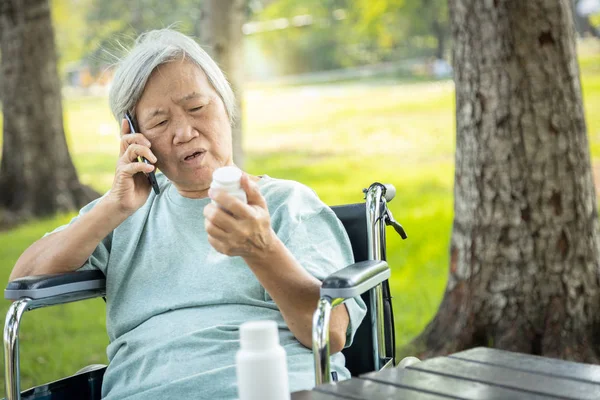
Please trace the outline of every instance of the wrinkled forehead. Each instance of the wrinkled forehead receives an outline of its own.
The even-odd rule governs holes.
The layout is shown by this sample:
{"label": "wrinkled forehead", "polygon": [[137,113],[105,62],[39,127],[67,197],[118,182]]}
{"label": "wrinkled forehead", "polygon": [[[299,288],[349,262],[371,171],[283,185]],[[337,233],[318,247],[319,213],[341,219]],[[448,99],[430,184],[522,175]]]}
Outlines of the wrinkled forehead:
{"label": "wrinkled forehead", "polygon": [[135,110],[136,114],[141,112],[140,117],[145,117],[144,113],[149,112],[148,108],[151,108],[165,101],[171,101],[179,103],[195,99],[210,98],[216,96],[216,91],[209,81],[207,76],[201,68],[190,60],[182,59],[162,64],[156,67],[150,75],[140,97],[135,106]]}

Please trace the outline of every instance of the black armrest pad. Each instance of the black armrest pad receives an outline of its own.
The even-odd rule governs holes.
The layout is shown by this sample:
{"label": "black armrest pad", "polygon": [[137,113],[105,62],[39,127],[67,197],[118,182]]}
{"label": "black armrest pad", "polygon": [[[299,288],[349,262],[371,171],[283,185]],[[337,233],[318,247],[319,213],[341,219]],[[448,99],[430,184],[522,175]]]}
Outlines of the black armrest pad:
{"label": "black armrest pad", "polygon": [[105,287],[105,277],[102,271],[94,270],[78,271],[60,274],[30,276],[19,278],[9,282],[5,290],[5,299],[14,300],[24,297],[39,298],[51,297],[57,295],[77,292],[87,290],[101,289]]}
{"label": "black armrest pad", "polygon": [[322,282],[321,291],[321,296],[327,296],[333,298],[348,298],[355,297],[360,295],[368,290],[373,288],[390,277],[390,270],[386,261],[374,260],[369,260],[352,264],[330,275]]}

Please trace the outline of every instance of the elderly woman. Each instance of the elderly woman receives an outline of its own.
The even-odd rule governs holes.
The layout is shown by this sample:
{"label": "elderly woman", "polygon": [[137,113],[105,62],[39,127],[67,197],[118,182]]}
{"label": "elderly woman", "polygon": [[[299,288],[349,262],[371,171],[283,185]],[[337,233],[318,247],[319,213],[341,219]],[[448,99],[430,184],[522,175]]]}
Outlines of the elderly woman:
{"label": "elderly woman", "polygon": [[[158,30],[141,35],[131,52],[119,64],[110,93],[110,104],[114,115],[121,124],[120,154],[112,187],[103,197],[84,207],[75,219],[34,243],[19,259],[10,277],[66,272],[81,269],[99,269],[106,275],[107,297],[108,365],[102,390],[105,399],[154,399],[183,398],[227,399],[237,397],[234,357],[239,347],[239,325],[248,320],[271,319],[278,323],[280,340],[287,353],[291,391],[311,388],[314,381],[311,347],[312,316],[319,297],[320,279],[354,261],[346,232],[334,213],[311,190],[297,182],[244,174],[241,182],[248,199],[248,205],[222,191],[209,191],[213,172],[219,167],[233,165],[231,128],[234,118],[234,99],[230,86],[213,60],[191,38],[171,30]],[[361,299],[352,299],[332,312],[330,334],[333,369],[341,379],[349,377],[341,350],[349,344],[366,311]],[[143,173],[155,171],[161,194],[155,195]],[[138,122],[140,133],[132,133],[123,117],[129,111]],[[155,165],[137,162],[141,155]]]}

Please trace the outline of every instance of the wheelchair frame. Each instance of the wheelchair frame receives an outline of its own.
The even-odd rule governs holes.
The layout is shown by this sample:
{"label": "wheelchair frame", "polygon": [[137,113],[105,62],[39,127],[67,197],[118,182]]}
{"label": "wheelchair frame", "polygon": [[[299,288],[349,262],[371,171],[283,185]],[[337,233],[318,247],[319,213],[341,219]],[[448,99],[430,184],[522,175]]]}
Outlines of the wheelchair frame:
{"label": "wheelchair frame", "polygon": [[395,188],[391,185],[384,185],[377,182],[364,190],[366,203],[368,254],[369,261],[364,262],[376,261],[369,270],[374,274],[356,286],[344,288],[339,285],[328,285],[329,278],[324,281],[320,293],[321,297],[313,317],[313,350],[315,370],[315,385],[331,382],[329,336],[329,324],[332,309],[350,298],[356,297],[369,290],[370,296],[371,321],[373,352],[375,371],[393,366],[395,362],[394,357],[388,357],[386,352],[385,329],[382,283],[391,276],[391,272],[386,262],[385,246],[386,242],[386,225],[393,225],[402,238],[406,240],[406,235],[402,227],[394,219],[386,204],[395,197]]}
{"label": "wheelchair frame", "polygon": [[[346,300],[370,291],[371,324],[375,370],[394,366],[394,357],[387,356],[382,285],[390,276],[390,270],[387,264],[385,250],[386,237],[385,226],[392,225],[404,240],[406,235],[403,229],[394,219],[386,204],[395,197],[395,188],[391,185],[384,185],[377,182],[365,190],[368,250],[368,260],[355,263],[340,270],[323,280],[318,306],[313,316],[313,350],[315,370],[315,385],[331,382],[329,336],[329,323],[332,309]],[[6,317],[4,331],[5,387],[7,400],[20,400],[21,396],[20,388],[19,329],[23,314],[27,311],[48,306],[106,296],[105,278],[101,271],[78,271],[65,274],[26,277],[10,282],[5,291],[5,298],[14,301],[9,308]]]}

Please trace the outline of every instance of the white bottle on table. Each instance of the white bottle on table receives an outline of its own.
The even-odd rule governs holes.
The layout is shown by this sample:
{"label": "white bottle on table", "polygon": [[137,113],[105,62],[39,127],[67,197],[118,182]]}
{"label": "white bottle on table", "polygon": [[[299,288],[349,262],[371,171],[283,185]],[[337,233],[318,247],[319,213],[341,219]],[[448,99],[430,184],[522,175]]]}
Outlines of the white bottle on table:
{"label": "white bottle on table", "polygon": [[245,191],[241,187],[240,182],[242,175],[242,171],[238,168],[234,166],[227,166],[216,169],[213,173],[213,179],[211,185],[211,189],[220,189],[241,200],[242,202],[247,203],[247,197]]}
{"label": "white bottle on table", "polygon": [[241,347],[236,356],[236,368],[239,400],[290,400],[286,354],[284,349],[279,343],[278,329],[275,321],[268,321],[251,321],[240,325],[240,343]]}

